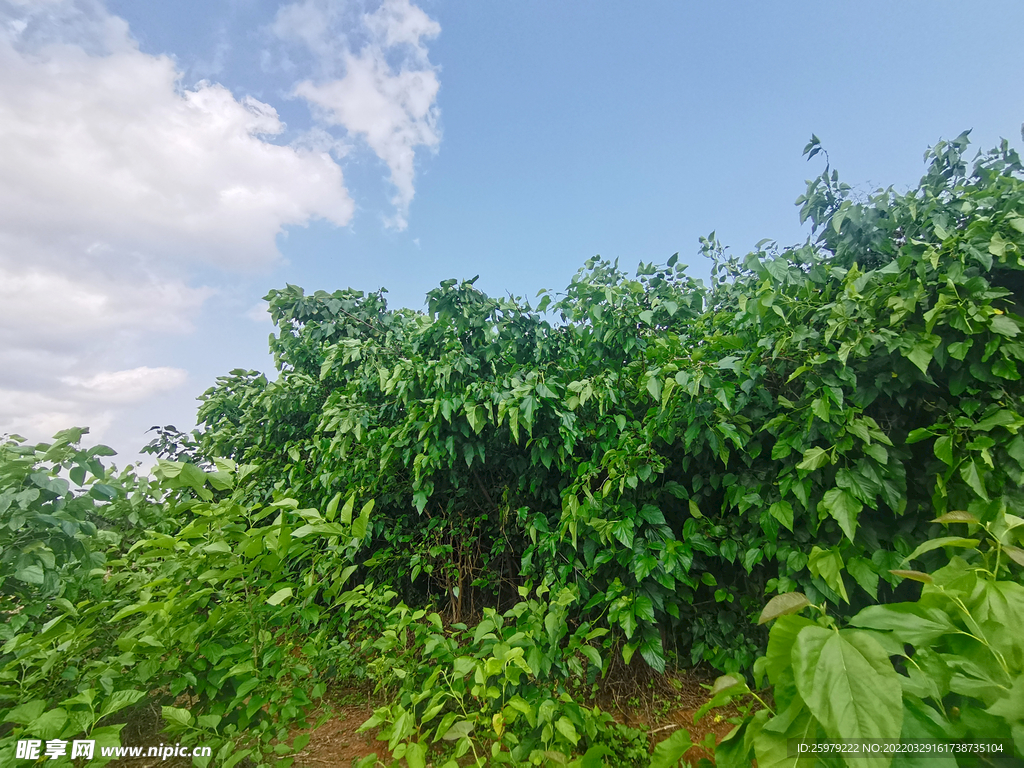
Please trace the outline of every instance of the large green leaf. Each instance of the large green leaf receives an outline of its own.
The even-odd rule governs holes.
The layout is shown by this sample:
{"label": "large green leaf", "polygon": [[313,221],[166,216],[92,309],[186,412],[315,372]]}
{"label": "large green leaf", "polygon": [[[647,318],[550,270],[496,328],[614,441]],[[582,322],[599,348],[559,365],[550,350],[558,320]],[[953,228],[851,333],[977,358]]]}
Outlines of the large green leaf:
{"label": "large green leaf", "polygon": [[862,628],[891,631],[903,642],[916,646],[928,646],[944,634],[957,632],[958,628],[944,611],[934,608],[929,608],[913,603],[900,603],[896,604],[868,606],[850,620],[850,624]]}
{"label": "large green leaf", "polygon": [[983,481],[981,472],[976,462],[972,460],[968,460],[961,464],[959,472],[961,477],[974,492],[983,499],[987,501],[989,497]]}
{"label": "large green leaf", "polygon": [[854,579],[873,599],[877,599],[877,590],[879,579],[879,575],[875,565],[873,562],[865,558],[853,557],[846,564],[847,571]]}
{"label": "large green leaf", "polygon": [[[940,713],[915,696],[907,696],[904,701],[904,714],[901,738],[903,742],[924,741],[947,742],[954,726]],[[917,754],[908,752],[897,755],[892,761],[891,768],[947,768],[957,768],[957,762],[953,755],[930,754]]]}
{"label": "large green leaf", "polygon": [[792,651],[798,635],[804,628],[816,626],[813,621],[805,617],[794,614],[780,616],[772,627],[770,632],[766,656],[766,671],[770,682],[774,685],[778,685],[782,679],[785,671],[791,668],[792,662]]}
{"label": "large green leaf", "polygon": [[18,705],[6,712],[4,716],[5,722],[26,725],[40,717],[47,708],[47,702],[42,699],[36,699]]}
{"label": "large green leaf", "polygon": [[68,714],[63,708],[54,708],[45,712],[28,724],[25,730],[35,738],[46,740],[54,739],[61,734],[68,719]]}
{"label": "large green leaf", "polygon": [[455,741],[469,735],[475,729],[475,723],[468,720],[461,720],[453,724],[441,734],[441,738],[448,741]]}
{"label": "large green leaf", "polygon": [[[829,737],[837,739],[899,739],[903,716],[902,693],[898,675],[883,648],[867,634],[853,630],[838,631],[815,626],[801,629],[792,650],[792,661],[796,685],[811,713],[822,725]],[[882,766],[889,764],[889,759],[877,758],[875,764]]]}
{"label": "large green leaf", "polygon": [[820,764],[816,757],[802,757],[798,754],[791,754],[792,748],[799,743],[809,744],[816,741],[818,726],[807,710],[803,709],[795,719],[788,723],[788,727],[780,733],[779,730],[771,728],[773,721],[769,721],[752,739],[758,768],[813,768]]}

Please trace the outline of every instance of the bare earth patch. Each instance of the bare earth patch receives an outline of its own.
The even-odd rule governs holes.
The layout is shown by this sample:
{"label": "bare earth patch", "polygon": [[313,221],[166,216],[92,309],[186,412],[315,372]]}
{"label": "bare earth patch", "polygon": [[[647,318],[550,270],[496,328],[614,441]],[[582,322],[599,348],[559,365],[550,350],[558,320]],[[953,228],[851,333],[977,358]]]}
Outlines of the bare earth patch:
{"label": "bare earth patch", "polygon": [[316,728],[296,731],[293,736],[303,733],[310,733],[310,741],[304,749],[295,755],[295,766],[305,768],[318,768],[325,766],[348,768],[369,754],[376,754],[378,758],[386,763],[390,757],[386,743],[375,739],[375,732],[357,733],[359,726],[373,715],[372,707],[365,705],[347,705],[333,708],[336,716]]}

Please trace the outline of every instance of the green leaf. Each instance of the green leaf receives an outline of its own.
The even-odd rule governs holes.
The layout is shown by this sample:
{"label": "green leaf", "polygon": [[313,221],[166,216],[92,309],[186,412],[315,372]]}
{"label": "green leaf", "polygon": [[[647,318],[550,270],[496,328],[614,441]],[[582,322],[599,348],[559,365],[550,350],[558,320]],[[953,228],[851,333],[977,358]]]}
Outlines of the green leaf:
{"label": "green leaf", "polygon": [[565,716],[561,716],[554,724],[557,731],[567,740],[575,746],[579,741],[579,735],[571,721]]}
{"label": "green leaf", "polygon": [[649,768],[676,768],[685,753],[693,747],[692,737],[687,729],[680,728],[671,735],[656,745],[649,764]]}
{"label": "green leaf", "polygon": [[873,599],[877,599],[877,591],[879,575],[871,561],[865,558],[853,557],[846,564],[846,570],[854,579]]}
{"label": "green leaf", "polygon": [[808,557],[808,566],[812,574],[821,578],[832,589],[836,592],[848,603],[849,600],[841,574],[844,564],[838,549],[823,550],[815,545]]}
{"label": "green leaf", "polygon": [[770,506],[769,511],[770,515],[780,522],[786,528],[790,531],[793,532],[794,513],[793,506],[788,502],[783,500],[774,503]]}
{"label": "green leaf", "polygon": [[606,768],[606,764],[603,758],[614,754],[612,750],[607,746],[602,744],[595,744],[589,748],[580,761],[579,768]]}
{"label": "green leaf", "polygon": [[14,577],[19,580],[28,584],[41,585],[45,583],[45,575],[41,566],[37,564],[32,564],[15,570]]}
{"label": "green leaf", "polygon": [[221,764],[219,768],[232,768],[250,755],[254,751],[250,748],[235,751]]}
{"label": "green leaf", "polygon": [[478,405],[468,403],[464,406],[467,419],[475,434],[479,434],[482,430],[486,422],[484,409]]}
{"label": "green leaf", "polygon": [[361,541],[365,538],[368,530],[370,514],[375,506],[375,499],[371,499],[363,507],[358,518],[352,523],[352,533],[353,537]]}
{"label": "green leaf", "polygon": [[131,705],[135,704],[146,696],[145,692],[134,690],[120,690],[112,693],[109,698],[105,700],[100,712],[100,717],[105,717]]}
{"label": "green leaf", "polygon": [[694,723],[699,722],[707,712],[714,708],[727,705],[737,697],[747,694],[750,690],[744,678],[731,675],[722,675],[717,678],[709,693],[711,698],[702,705],[694,714],[693,719]]}
{"label": "green leaf", "polygon": [[329,521],[333,521],[335,515],[336,515],[339,504],[342,497],[342,493],[338,491],[329,502],[325,510],[325,518]]}
{"label": "green leaf", "polygon": [[775,596],[765,606],[758,620],[759,626],[781,616],[796,613],[811,604],[805,595],[799,592],[791,592]]}
{"label": "green leaf", "polygon": [[936,439],[933,447],[934,455],[949,466],[953,466],[952,447],[952,437],[945,435]]}
{"label": "green leaf", "polygon": [[989,499],[976,463],[975,461],[971,460],[963,463],[960,468],[960,476],[976,494],[986,501],[990,500]]}
{"label": "green leaf", "polygon": [[1021,726],[1024,722],[1024,678],[1024,674],[1017,674],[1009,686],[1009,692],[994,703],[986,710],[989,714],[1001,718],[1008,723],[1013,723],[1017,732],[1017,743],[1019,748],[1021,739],[1024,734],[1020,734]]}
{"label": "green leaf", "polygon": [[949,356],[957,360],[964,360],[974,342],[971,338],[966,340],[949,344],[948,348]]}
{"label": "green leaf", "polygon": [[945,612],[936,608],[930,608],[914,603],[899,603],[895,604],[868,606],[849,621],[854,626],[873,630],[891,631],[902,642],[917,646],[929,645],[943,635],[956,633],[958,629]]}
{"label": "green leaf", "polygon": [[796,639],[801,631],[806,627],[817,626],[814,622],[806,617],[795,614],[782,615],[776,620],[770,631],[766,655],[765,670],[771,683],[778,686],[792,665],[792,652]]}
{"label": "green leaf", "polygon": [[475,729],[475,723],[468,720],[463,720],[454,723],[442,734],[441,738],[448,741],[455,741],[469,735]]}
{"label": "green leaf", "polygon": [[1012,318],[1006,315],[996,315],[991,318],[990,327],[992,331],[1001,335],[1012,338],[1019,334],[1019,326]]}
{"label": "green leaf", "polygon": [[45,712],[26,726],[26,732],[36,738],[44,740],[54,739],[59,736],[68,720],[68,714],[63,708],[56,708]]}
{"label": "green leaf", "polygon": [[40,717],[47,708],[47,701],[40,699],[35,699],[19,705],[13,708],[4,715],[4,721],[6,722],[24,725],[34,721]]}
{"label": "green leaf", "polygon": [[788,378],[786,384],[791,383],[795,379],[805,372],[812,369],[812,366],[805,365],[801,365],[793,371],[793,372]]}
{"label": "green leaf", "polygon": [[968,512],[960,510],[954,510],[932,520],[931,522],[944,524],[955,523],[968,523],[979,524],[980,522],[974,515]]}
{"label": "green leaf", "polygon": [[426,744],[418,742],[406,741],[406,751],[404,756],[407,762],[409,768],[425,768],[426,764]]}
{"label": "green leaf", "polygon": [[203,488],[207,481],[207,475],[203,470],[191,463],[183,463],[179,476],[179,480],[185,484],[197,490]]}
{"label": "green leaf", "polygon": [[641,594],[636,597],[634,601],[634,611],[638,619],[653,623],[655,620],[653,601],[649,596]]}
{"label": "green leaf", "polygon": [[854,541],[857,525],[857,517],[863,508],[863,504],[846,491],[839,489],[832,489],[824,494],[824,505],[829,514],[837,521],[849,540]]}
{"label": "green leaf", "polygon": [[183,726],[187,726],[191,724],[192,720],[192,716],[189,710],[170,706],[162,706],[162,715],[165,721]]}
{"label": "green leaf", "polygon": [[808,470],[814,470],[824,466],[830,462],[829,452],[819,447],[813,447],[804,452],[802,461],[796,467],[797,469]]}
{"label": "green leaf", "polygon": [[821,398],[815,398],[812,403],[811,408],[813,414],[822,421],[827,423],[829,422],[830,410],[827,402]]}
{"label": "green leaf", "polygon": [[660,379],[656,376],[650,376],[647,380],[647,384],[646,386],[648,391],[656,402],[659,402],[661,398],[662,386]]}
{"label": "green leaf", "polygon": [[958,537],[942,537],[929,540],[920,545],[902,561],[905,563],[915,559],[925,553],[942,547],[951,546],[972,549],[976,549],[979,543],[978,539]]}
{"label": "green leaf", "polygon": [[906,438],[906,444],[914,444],[930,437],[934,434],[930,428],[919,428],[911,431]]}
{"label": "green leaf", "polygon": [[652,626],[649,625],[643,628],[643,638],[640,645],[641,656],[651,669],[659,674],[663,674],[665,670],[665,657],[660,635]]}
{"label": "green leaf", "polygon": [[1022,549],[1012,545],[1004,544],[1002,548],[1004,553],[1020,566],[1024,567],[1024,549]]}
{"label": "green leaf", "polygon": [[1001,409],[976,424],[973,428],[978,431],[990,431],[997,426],[1003,426],[1016,428],[1024,425],[1024,420],[1017,414],[1009,410]]}
{"label": "green leaf", "polygon": [[[203,728],[212,729],[216,729],[224,718],[220,715],[212,714],[197,716],[197,725]],[[308,733],[296,737],[292,745],[294,751],[300,751],[310,739]]]}
{"label": "green leaf", "polygon": [[279,605],[292,596],[293,590],[290,586],[279,590],[266,600],[266,603],[273,606]]}
{"label": "green leaf", "polygon": [[355,495],[353,492],[346,501],[342,509],[340,517],[340,523],[343,525],[350,525],[352,521],[352,517],[355,500]]}
{"label": "green leaf", "polygon": [[619,623],[625,633],[626,638],[628,639],[632,638],[636,630],[637,624],[636,618],[634,612],[629,609],[622,611],[619,615]]}
{"label": "green leaf", "polygon": [[[899,740],[903,717],[902,694],[898,675],[883,648],[868,634],[851,630],[840,631],[814,626],[801,629],[792,652],[793,669],[797,688],[812,714],[824,727],[829,738]],[[887,765],[889,760],[878,758],[877,765]]]}
{"label": "green leaf", "polygon": [[580,651],[598,671],[603,671],[603,664],[602,659],[598,650],[592,646],[588,645],[584,645],[580,647]]}
{"label": "green leaf", "polygon": [[933,358],[933,346],[926,342],[915,345],[909,352],[904,353],[907,358],[918,367],[923,374],[927,375],[927,370],[930,363]]}
{"label": "green leaf", "polygon": [[901,570],[895,569],[888,571],[892,574],[902,578],[906,578],[923,583],[932,584],[934,581],[933,577],[929,574],[918,571],[908,570]]}

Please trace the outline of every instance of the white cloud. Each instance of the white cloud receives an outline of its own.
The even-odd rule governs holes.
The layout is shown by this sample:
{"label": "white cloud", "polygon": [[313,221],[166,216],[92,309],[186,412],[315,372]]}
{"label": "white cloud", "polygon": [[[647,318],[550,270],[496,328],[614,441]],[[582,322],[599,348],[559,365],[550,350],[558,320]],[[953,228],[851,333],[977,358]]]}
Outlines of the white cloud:
{"label": "white cloud", "polygon": [[146,332],[184,333],[193,330],[193,318],[214,291],[207,287],[193,287],[180,278],[158,273],[157,267],[145,259],[114,255],[98,243],[87,249],[42,247],[28,238],[13,238],[0,233],[0,303],[5,309],[0,315],[0,343],[9,348],[23,346],[35,349],[56,349],[79,346],[82,339],[107,334],[136,339]]}
{"label": "white cloud", "polygon": [[[440,85],[436,68],[430,64],[424,40],[438,36],[441,26],[408,0],[385,0],[376,11],[361,15],[361,28],[342,30],[344,4],[322,0],[305,0],[281,7],[272,29],[280,38],[302,44],[315,58],[322,74],[318,81],[306,80],[296,84],[295,93],[309,102],[316,118],[325,124],[344,128],[351,135],[362,139],[389,168],[391,182],[397,190],[392,202],[396,211],[388,223],[401,231],[407,227],[409,207],[414,196],[415,154],[419,147],[435,150],[441,141],[436,100]],[[357,50],[358,31],[365,40]]]}
{"label": "white cloud", "polygon": [[350,221],[355,207],[331,152],[341,155],[338,147],[316,136],[292,147],[273,143],[285,128],[273,106],[249,97],[237,98],[222,85],[204,82],[185,89],[173,59],[141,53],[125,22],[94,0],[0,1],[0,269],[0,432],[19,432],[41,440],[70,425],[89,425],[95,436],[118,422],[127,407],[178,391],[187,377],[183,369],[140,365],[157,352],[142,345],[167,333],[186,334],[214,289],[194,284],[191,273],[196,266],[241,270],[266,267],[280,258],[275,239],[288,227],[320,219],[342,226]]}
{"label": "white cloud", "polygon": [[73,376],[62,377],[62,382],[71,387],[80,391],[90,398],[100,402],[122,404],[144,400],[157,393],[175,389],[183,385],[187,378],[187,372],[181,369],[168,367],[151,368],[143,366],[127,370],[101,372],[87,378],[81,378]]}
{"label": "white cloud", "polygon": [[[62,376],[45,391],[22,388],[0,388],[0,434],[20,434],[32,440],[46,440],[60,430],[73,426],[90,427],[90,442],[103,441],[124,408],[179,389],[185,385],[188,377],[186,371],[176,368],[143,366],[128,370],[102,371],[88,377]],[[141,434],[132,436],[135,447],[141,445],[145,439]]]}
{"label": "white cloud", "polygon": [[250,321],[261,324],[272,325],[271,317],[269,313],[269,302],[265,301],[260,301],[252,306],[242,314],[243,316]]}
{"label": "white cloud", "polygon": [[78,401],[42,393],[0,388],[0,434],[20,434],[34,441],[45,440],[62,430],[74,426],[89,426],[94,441],[108,429],[113,419],[113,412],[108,409],[83,407]]}
{"label": "white cloud", "polygon": [[327,153],[276,145],[265,140],[284,130],[275,108],[249,97],[238,100],[223,86],[202,82],[194,89],[181,89],[173,60],[141,53],[126,36],[106,43],[113,48],[103,55],[91,54],[78,44],[56,43],[24,51],[17,35],[0,36],[0,127],[0,229],[8,234],[39,238],[52,245],[101,241],[113,247],[231,267],[264,266],[278,257],[275,238],[286,227],[321,218],[342,226],[350,221],[354,205],[343,184],[341,169]]}
{"label": "white cloud", "polygon": [[[407,0],[388,0],[368,14],[361,3],[338,0],[305,0],[280,8],[272,30],[302,64],[284,66],[319,120],[312,128],[288,133],[294,140],[284,146],[285,126],[274,106],[206,81],[185,88],[176,60],[141,52],[125,21],[109,12],[101,0],[0,0],[0,307],[0,430],[42,440],[71,425],[92,426],[92,437],[123,430],[129,411],[137,422],[148,403],[183,400],[187,371],[162,365],[157,344],[168,334],[191,334],[207,300],[227,292],[195,283],[195,273],[263,269],[280,260],[276,239],[290,227],[320,219],[341,227],[350,223],[355,209],[338,163],[357,142],[366,144],[388,166],[395,189],[393,226],[404,229],[414,192],[416,150],[438,147],[437,68],[430,64],[425,42],[440,33],[439,25]],[[218,75],[229,47],[224,36],[213,60],[191,69]]]}

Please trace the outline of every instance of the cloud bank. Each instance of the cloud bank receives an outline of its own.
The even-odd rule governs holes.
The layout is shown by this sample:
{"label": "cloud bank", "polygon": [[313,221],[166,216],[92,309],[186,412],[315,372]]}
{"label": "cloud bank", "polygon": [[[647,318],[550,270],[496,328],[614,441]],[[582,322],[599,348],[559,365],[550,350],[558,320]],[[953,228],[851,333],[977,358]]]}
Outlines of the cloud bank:
{"label": "cloud bank", "polygon": [[438,33],[438,26],[406,0],[387,0],[377,11],[355,15],[351,28],[335,35],[342,18],[353,20],[353,8],[342,3],[301,3],[280,8],[273,26],[280,39],[312,52],[316,78],[296,71],[294,93],[308,100],[322,121],[288,145],[280,142],[287,129],[274,106],[205,80],[187,88],[174,58],[141,52],[126,23],[95,0],[0,0],[0,253],[0,433],[17,432],[38,440],[72,424],[93,426],[94,437],[115,422],[120,408],[183,387],[188,372],[159,364],[138,366],[138,357],[153,357],[161,336],[194,332],[193,322],[217,287],[194,284],[196,269],[235,272],[266,269],[281,259],[275,240],[288,228],[318,220],[345,227],[356,210],[339,165],[345,146],[324,128],[341,128],[361,139],[388,165],[396,188],[394,226],[404,228],[412,198],[416,147],[437,147],[437,78],[421,41]]}
{"label": "cloud bank", "polygon": [[[44,4],[22,22],[28,25],[20,34],[9,31],[0,41],[0,139],[5,149],[0,155],[0,231],[67,250],[86,249],[97,243],[116,250],[141,251],[156,257],[195,260],[232,268],[267,265],[278,256],[274,238],[287,227],[320,218],[342,226],[351,220],[354,205],[344,186],[340,167],[325,153],[272,144],[266,140],[284,131],[275,109],[248,96],[238,100],[222,85],[202,83],[193,89],[183,89],[173,60],[140,52],[122,21],[109,16],[94,24],[93,54],[80,43],[26,41],[32,26],[54,20],[36,18]],[[70,28],[82,36],[81,26]]]}

